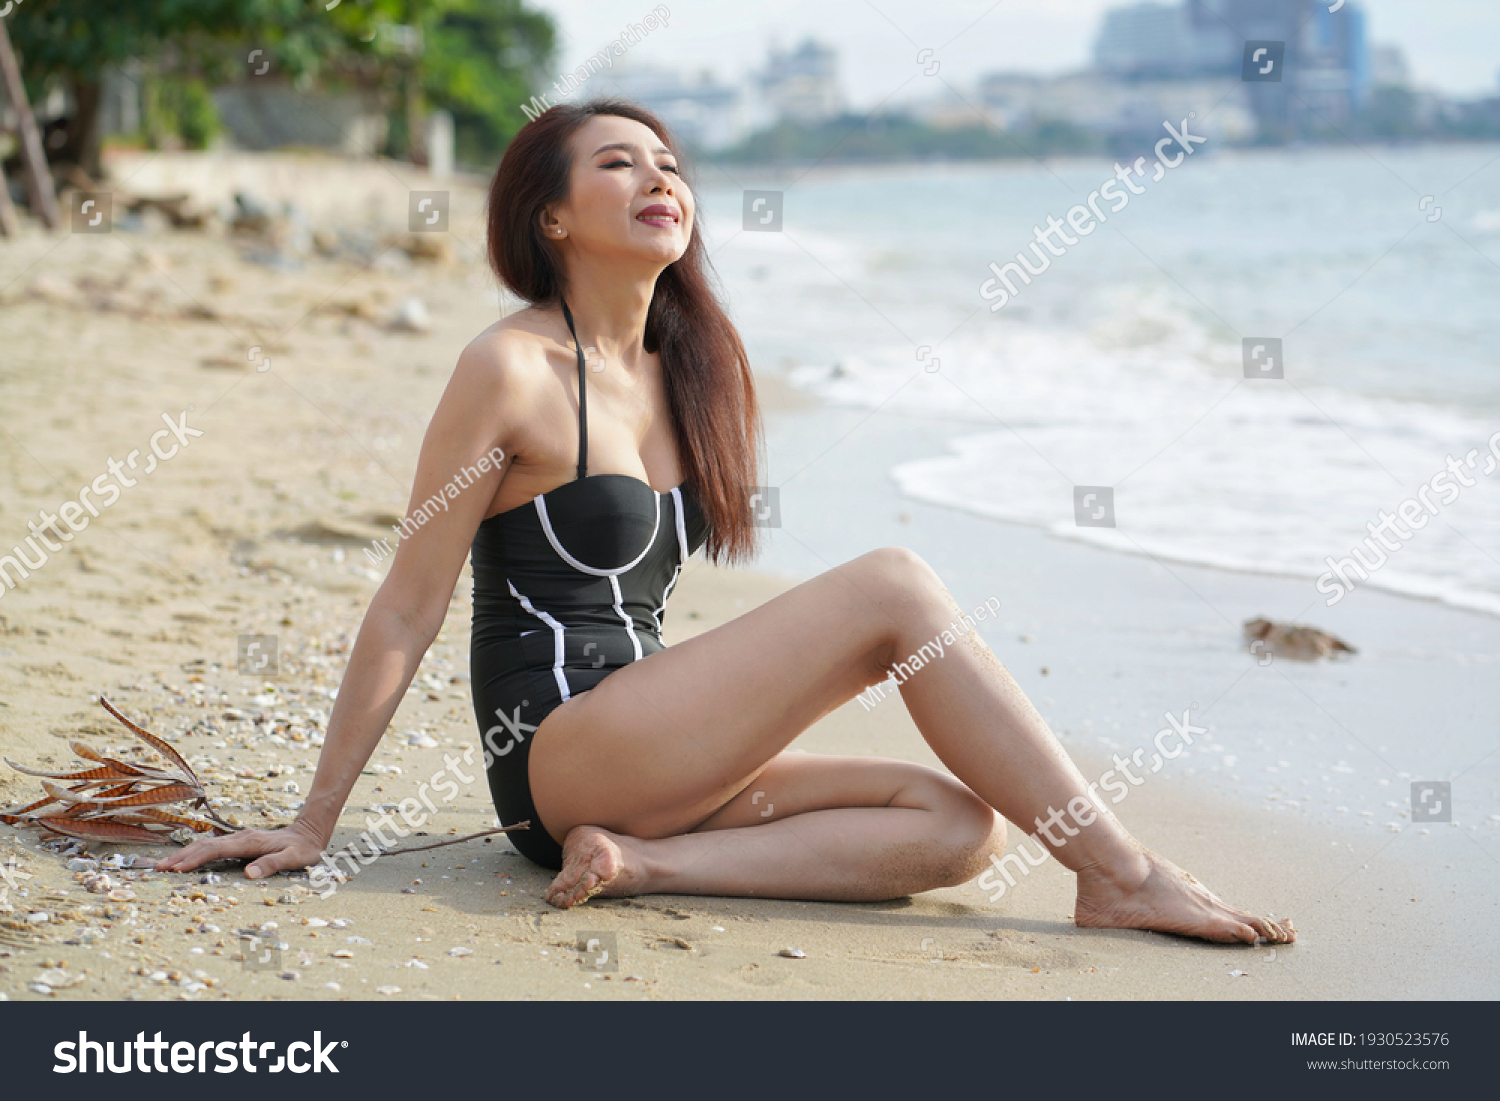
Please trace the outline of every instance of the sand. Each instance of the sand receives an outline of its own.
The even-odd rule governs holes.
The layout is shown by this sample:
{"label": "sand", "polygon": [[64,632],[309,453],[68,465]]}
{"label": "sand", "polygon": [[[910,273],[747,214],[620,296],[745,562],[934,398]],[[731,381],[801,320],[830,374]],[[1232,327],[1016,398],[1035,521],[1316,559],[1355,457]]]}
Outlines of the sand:
{"label": "sand", "polygon": [[[69,500],[171,419],[200,430],[17,587],[0,595],[0,747],[19,764],[59,768],[70,764],[69,738],[124,751],[131,740],[95,702],[101,694],[182,751],[242,824],[287,822],[311,778],[330,701],[362,613],[384,570],[362,552],[403,509],[421,435],[460,348],[498,314],[499,302],[476,248],[479,190],[454,185],[453,225],[469,235],[438,261],[304,257],[293,271],[242,258],[264,243],[158,229],[0,241],[0,450],[0,555],[27,534],[26,521]],[[1385,841],[1313,826],[1167,776],[1136,790],[1120,813],[1132,830],[1236,904],[1296,919],[1302,938],[1291,949],[1217,946],[1148,933],[1080,931],[1071,924],[1072,875],[1051,860],[992,903],[975,884],[877,905],[662,896],[596,901],[564,913],[539,901],[549,877],[497,837],[377,860],[325,898],[302,875],[250,883],[233,867],[178,876],[146,870],[161,848],[40,841],[35,830],[0,827],[0,863],[14,855],[0,926],[0,998],[26,999],[1215,998],[1494,997],[1496,969],[1477,930],[1495,917],[1494,876],[1477,891],[1431,860],[1403,859]],[[453,755],[478,744],[466,684],[470,580],[465,570],[443,629],[345,810],[336,845],[357,837],[373,807],[398,803]],[[719,624],[797,583],[794,575],[717,569],[696,560],[684,575],[665,617],[668,644]],[[806,752],[881,754],[938,765],[898,700],[870,710],[851,700],[795,743]],[[429,841],[489,828],[495,816],[482,782],[464,786],[425,828]],[[320,177],[396,198],[421,181],[393,169],[317,165]],[[204,170],[187,156],[128,166],[134,188],[164,187]],[[276,635],[276,675],[236,669],[241,635]],[[808,399],[762,372],[762,399],[771,418],[807,409]],[[115,894],[88,892],[84,863],[137,854],[143,868],[107,868]],[[430,332],[395,332],[386,323],[413,296],[428,306]],[[297,161],[255,176],[267,196],[297,193]],[[0,769],[0,803],[28,802],[38,782]],[[1069,744],[1091,777],[1109,766],[1098,749]],[[1043,537],[995,523],[999,543]],[[1150,668],[1147,649],[1119,660]],[[1378,852],[1380,874],[1361,874]]]}

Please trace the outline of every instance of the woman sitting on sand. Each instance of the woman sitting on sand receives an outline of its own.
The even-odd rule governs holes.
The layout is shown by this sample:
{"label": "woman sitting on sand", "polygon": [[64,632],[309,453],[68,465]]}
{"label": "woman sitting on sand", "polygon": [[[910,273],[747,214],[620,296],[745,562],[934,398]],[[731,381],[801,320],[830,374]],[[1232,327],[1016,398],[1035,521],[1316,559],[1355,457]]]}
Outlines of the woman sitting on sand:
{"label": "woman sitting on sand", "polygon": [[[308,798],[292,825],[197,841],[158,864],[182,872],[217,858],[250,858],[249,878],[319,864],[346,800],[440,628],[467,551],[474,567],[472,686],[492,796],[502,823],[530,822],[509,837],[530,860],[559,871],[544,897],[563,909],[593,897],[665,893],[856,901],[884,900],[968,882],[1004,849],[1006,819],[1034,824],[1057,860],[1076,873],[1078,925],[1163,930],[1221,941],[1292,941],[1292,928],[1228,906],[1185,872],[1140,846],[1099,801],[1011,676],[972,629],[899,686],[912,719],[952,775],[902,761],[785,752],[802,730],[867,688],[888,679],[892,662],[945,631],[962,614],[937,575],[910,550],[882,547],[802,584],[728,623],[666,649],[659,634],[666,600],[689,556],[706,542],[708,558],[728,563],[752,556],[760,422],[746,351],[706,280],[707,256],[670,134],[653,114],[620,100],[554,107],[523,127],[505,153],[489,192],[489,256],[503,284],[533,305],[493,324],[464,349],[422,443],[412,502],[440,495],[459,470],[483,472],[401,543],[356,639]],[[1048,828],[1065,808],[1077,824],[1056,837]]]}

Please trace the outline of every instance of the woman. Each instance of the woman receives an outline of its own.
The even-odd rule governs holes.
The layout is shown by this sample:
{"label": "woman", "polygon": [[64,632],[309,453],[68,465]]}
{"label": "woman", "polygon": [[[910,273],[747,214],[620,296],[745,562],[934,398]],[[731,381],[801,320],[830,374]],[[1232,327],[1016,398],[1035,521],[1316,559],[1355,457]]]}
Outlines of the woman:
{"label": "woman", "polygon": [[[801,731],[872,684],[962,614],[940,581],[919,557],[898,547],[874,550],[691,640],[663,649],[660,616],[685,560],[703,544],[714,561],[747,559],[755,547],[748,488],[757,485],[758,414],[745,349],[707,284],[703,239],[694,232],[694,201],[665,128],[651,113],[619,100],[552,108],[524,127],[507,150],[490,189],[490,261],[506,286],[534,305],[491,326],[463,351],[422,445],[411,502],[423,502],[498,447],[505,456],[402,542],[358,634],[307,802],[290,827],[197,841],[158,865],[184,872],[217,857],[249,857],[248,878],[319,863],[346,799],[440,627],[467,550],[472,550],[475,585],[471,669],[476,714],[484,737],[491,792],[502,823],[530,822],[510,838],[529,859],[559,871],[544,897],[563,909],[598,895],[670,893],[877,901],[964,883],[1004,849],[1003,822],[1050,822],[1056,808],[1093,806],[1085,781],[1003,666],[972,630],[900,686],[914,723],[953,775],[901,761],[784,752]],[[1181,870],[1137,844],[1102,805],[1061,836],[1038,830],[1055,857],[1078,874],[1077,924],[1164,930],[1220,941],[1292,941],[1293,928],[1229,907]]]}

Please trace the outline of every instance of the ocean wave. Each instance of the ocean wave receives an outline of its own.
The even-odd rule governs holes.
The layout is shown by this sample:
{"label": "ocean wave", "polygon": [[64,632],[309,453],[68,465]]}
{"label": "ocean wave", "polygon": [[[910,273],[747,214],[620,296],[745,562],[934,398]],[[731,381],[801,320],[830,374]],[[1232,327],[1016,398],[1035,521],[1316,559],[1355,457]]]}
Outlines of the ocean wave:
{"label": "ocean wave", "polygon": [[[1312,582],[1369,536],[1368,525],[1395,511],[1455,458],[1471,482],[1420,531],[1411,532],[1365,584],[1500,615],[1500,473],[1486,448],[1497,426],[1460,408],[1384,398],[1286,380],[1245,379],[1238,344],[1194,322],[1164,299],[1138,295],[1086,334],[1004,322],[944,343],[933,371],[893,352],[844,357],[835,367],[801,367],[791,380],[833,402],[974,423],[950,440],[948,453],[901,464],[891,472],[902,491],[916,498],[1131,552],[1233,569],[1308,577],[1309,602],[1325,602]],[[1113,486],[1117,527],[1078,527],[1072,514],[1074,485]],[[1473,469],[1461,464],[1474,449],[1481,453]]]}

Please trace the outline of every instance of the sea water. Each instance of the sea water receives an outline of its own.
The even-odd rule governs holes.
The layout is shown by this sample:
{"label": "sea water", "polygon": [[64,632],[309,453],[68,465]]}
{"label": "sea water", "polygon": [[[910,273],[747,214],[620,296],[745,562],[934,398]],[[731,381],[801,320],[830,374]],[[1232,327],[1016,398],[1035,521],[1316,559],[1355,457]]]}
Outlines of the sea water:
{"label": "sea water", "polygon": [[[932,453],[891,467],[897,486],[911,497],[1141,554],[1317,580],[1359,545],[1369,578],[1344,570],[1351,581],[1500,614],[1500,148],[1490,145],[1223,151],[1207,145],[1134,195],[1095,230],[1063,250],[997,311],[980,287],[1043,230],[1113,175],[1115,163],[1095,160],[815,169],[736,183],[779,192],[781,230],[762,233],[742,213],[741,189],[717,180],[702,193],[711,253],[753,361],[836,403],[889,415],[939,419],[954,427]],[[1110,488],[1114,526],[1078,526],[1074,486]],[[1246,376],[1246,345],[1282,344],[1279,371]],[[1398,509],[1409,500],[1422,528],[1400,524]],[[1308,599],[1326,603],[1338,590],[1327,579]],[[1379,542],[1368,527],[1396,514]]]}

